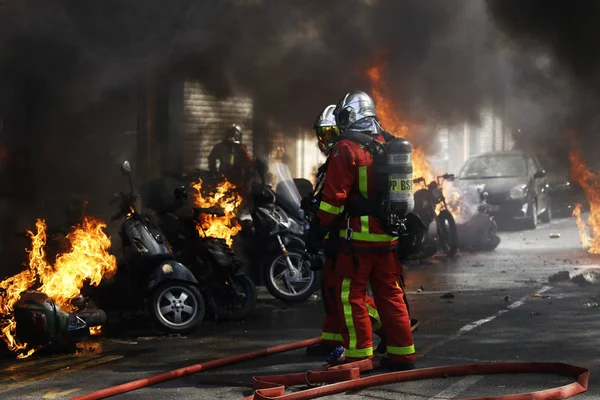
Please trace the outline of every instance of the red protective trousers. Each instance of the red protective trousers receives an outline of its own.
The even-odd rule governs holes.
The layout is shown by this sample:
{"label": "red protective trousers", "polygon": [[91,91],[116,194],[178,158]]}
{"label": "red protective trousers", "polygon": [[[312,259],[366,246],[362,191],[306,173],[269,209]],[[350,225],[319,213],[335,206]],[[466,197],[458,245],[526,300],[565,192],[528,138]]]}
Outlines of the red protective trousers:
{"label": "red protective trousers", "polygon": [[[336,285],[335,265],[331,259],[327,259],[322,275],[323,282],[322,289],[322,295],[325,303],[326,313],[322,328],[322,342],[327,345],[336,347],[343,346],[343,337],[341,333],[343,322],[339,317]],[[379,335],[380,337],[384,335],[381,320],[379,315],[373,298],[366,293],[365,301],[370,321],[370,326],[373,332]]]}
{"label": "red protective trousers", "polygon": [[403,362],[413,361],[415,350],[411,329],[410,320],[404,299],[400,279],[402,268],[395,251],[363,249],[355,249],[354,254],[350,253],[348,248],[343,244],[338,254],[333,272],[333,277],[338,316],[342,326],[341,332],[348,361],[373,357],[373,346],[371,322],[367,305],[367,286],[370,281],[374,298],[387,340],[387,353],[389,358],[394,361]]}

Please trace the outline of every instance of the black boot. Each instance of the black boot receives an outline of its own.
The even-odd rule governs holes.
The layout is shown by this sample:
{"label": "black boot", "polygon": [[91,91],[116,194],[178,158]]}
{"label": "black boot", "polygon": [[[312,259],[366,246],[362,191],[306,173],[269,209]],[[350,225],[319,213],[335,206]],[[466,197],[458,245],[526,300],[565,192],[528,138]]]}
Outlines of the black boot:
{"label": "black boot", "polygon": [[380,353],[381,354],[385,354],[387,351],[387,341],[385,336],[380,336],[380,341],[377,347],[376,348],[376,352]]}
{"label": "black boot", "polygon": [[321,357],[325,357],[329,356],[336,347],[322,343],[319,343],[314,345],[307,347],[306,354],[309,356]]}
{"label": "black boot", "polygon": [[404,371],[411,370],[415,368],[414,362],[400,362],[392,360],[389,357],[385,356],[381,358],[380,364],[381,366],[389,369],[395,371]]}

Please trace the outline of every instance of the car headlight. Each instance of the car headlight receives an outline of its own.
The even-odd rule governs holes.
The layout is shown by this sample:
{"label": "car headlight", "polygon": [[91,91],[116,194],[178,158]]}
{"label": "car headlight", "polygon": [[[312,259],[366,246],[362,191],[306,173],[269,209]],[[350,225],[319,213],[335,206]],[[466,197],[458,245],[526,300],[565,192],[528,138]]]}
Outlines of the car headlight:
{"label": "car headlight", "polygon": [[514,187],[510,190],[510,198],[513,199],[519,199],[524,197],[525,193],[525,189],[527,185],[523,184],[521,184]]}

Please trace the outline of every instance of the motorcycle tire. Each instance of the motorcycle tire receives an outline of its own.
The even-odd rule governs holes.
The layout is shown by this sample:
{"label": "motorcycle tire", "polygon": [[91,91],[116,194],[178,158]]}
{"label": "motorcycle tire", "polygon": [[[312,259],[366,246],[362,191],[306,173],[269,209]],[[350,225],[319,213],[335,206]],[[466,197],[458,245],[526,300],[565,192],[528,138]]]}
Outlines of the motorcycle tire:
{"label": "motorcycle tire", "polygon": [[229,321],[236,322],[244,320],[255,308],[256,305],[257,295],[256,287],[251,278],[244,274],[235,275],[231,278],[234,280],[233,284],[238,286],[238,290],[242,291],[247,296],[242,306],[233,309],[225,307],[219,307],[211,295],[208,301],[210,305],[211,313],[217,321]]}
{"label": "motorcycle tire", "polygon": [[[167,333],[182,334],[193,332],[204,317],[206,312],[206,308],[204,300],[197,287],[185,282],[174,280],[170,280],[163,283],[153,290],[148,299],[148,311],[155,325],[162,331]],[[180,298],[185,294],[186,297],[182,300]],[[184,320],[182,314],[186,315]],[[187,310],[186,307],[192,307]]]}
{"label": "motorcycle tire", "polygon": [[442,210],[437,218],[437,228],[440,241],[440,246],[444,252],[449,257],[455,257],[458,247],[458,239],[456,223],[451,213],[447,210]]}
{"label": "motorcycle tire", "polygon": [[490,223],[491,224],[486,232],[484,232],[484,242],[482,246],[483,251],[491,251],[495,250],[498,245],[499,245],[501,241],[500,237],[498,237],[497,232],[497,226],[496,222],[492,220]]}
{"label": "motorcycle tire", "polygon": [[288,250],[288,254],[293,263],[296,261],[295,266],[299,265],[302,262],[303,267],[308,271],[309,282],[300,293],[290,293],[282,291],[275,282],[275,270],[278,265],[285,265],[286,261],[283,254],[277,254],[273,259],[271,263],[267,263],[267,267],[263,271],[263,279],[268,292],[275,298],[287,304],[293,304],[302,302],[309,298],[320,286],[320,277],[318,271],[314,271],[310,268],[310,264],[305,261],[303,251],[293,248]]}

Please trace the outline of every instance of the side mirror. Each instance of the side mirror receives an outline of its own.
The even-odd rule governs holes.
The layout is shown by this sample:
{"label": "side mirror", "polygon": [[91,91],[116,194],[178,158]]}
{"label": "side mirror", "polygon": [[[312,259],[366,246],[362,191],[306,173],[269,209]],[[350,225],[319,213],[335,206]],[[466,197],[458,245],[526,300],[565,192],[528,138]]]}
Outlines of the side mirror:
{"label": "side mirror", "polygon": [[129,161],[125,160],[121,166],[121,170],[122,174],[127,176],[130,175],[131,171],[131,167]]}
{"label": "side mirror", "polygon": [[537,179],[542,178],[546,176],[546,171],[544,170],[538,170],[534,175],[534,179]]}

